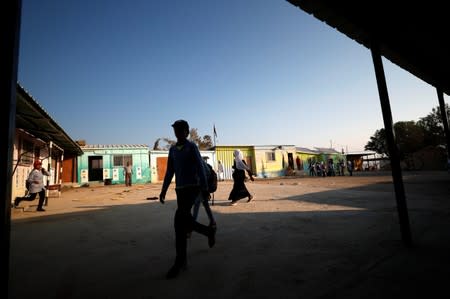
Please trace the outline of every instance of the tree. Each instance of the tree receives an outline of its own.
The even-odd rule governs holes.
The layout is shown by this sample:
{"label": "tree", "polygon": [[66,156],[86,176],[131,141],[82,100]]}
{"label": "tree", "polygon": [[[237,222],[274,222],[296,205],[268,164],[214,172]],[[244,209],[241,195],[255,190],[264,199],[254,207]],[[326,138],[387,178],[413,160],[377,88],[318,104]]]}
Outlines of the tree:
{"label": "tree", "polygon": [[[418,126],[422,127],[425,133],[425,141],[424,141],[427,145],[431,145],[435,146],[440,145],[444,145],[446,142],[445,138],[445,134],[442,120],[441,115],[440,107],[438,106],[435,108],[433,108],[431,113],[424,117],[419,120],[417,124]],[[448,104],[446,104],[447,120],[450,119],[450,108]]]}
{"label": "tree", "polygon": [[161,139],[162,138],[156,138],[158,139],[154,142],[153,149],[154,150],[160,150],[161,148],[160,149],[159,143]]}
{"label": "tree", "polygon": [[425,146],[424,139],[424,130],[413,121],[408,121],[404,122],[398,122],[394,124],[394,129],[396,136],[399,149],[400,157],[402,159],[411,154],[419,150]]}
{"label": "tree", "polygon": [[204,135],[203,138],[200,148],[201,149],[206,149],[204,150],[210,149],[213,145],[213,143],[212,139],[210,135]]}
{"label": "tree", "polygon": [[[170,146],[175,144],[177,142],[168,138],[157,138],[153,146],[153,150],[167,150],[171,147]],[[162,141],[162,145],[161,143]]]}
{"label": "tree", "polygon": [[204,135],[202,138],[198,133],[198,132],[197,128],[192,128],[190,131],[190,140],[196,144],[199,148],[201,150],[205,150],[210,149],[213,145],[213,143],[210,135]]}
{"label": "tree", "polygon": [[[210,149],[213,145],[213,143],[210,135],[205,135],[201,138],[198,132],[197,128],[191,128],[189,134],[190,138],[188,138],[198,146],[200,150],[205,150]],[[154,143],[153,150],[167,150],[173,145],[177,142],[176,141],[169,138],[157,138],[155,142]],[[162,141],[166,144],[165,145],[161,145],[161,141]]]}
{"label": "tree", "polygon": [[[400,159],[404,159],[407,155],[411,154],[425,146],[424,141],[424,130],[413,121],[408,121],[404,122],[398,122],[394,124],[394,129],[396,140],[400,155]],[[370,141],[365,145],[365,150],[372,150],[380,154],[386,154],[389,158],[389,154],[385,129],[381,129],[376,131],[374,135],[370,137]]]}
{"label": "tree", "polygon": [[[446,139],[440,108],[439,106],[432,109],[432,112],[422,118],[417,122],[409,121],[398,122],[394,124],[394,130],[399,151],[400,159],[405,160],[408,164],[408,156],[428,146],[434,146],[434,147],[446,144]],[[384,129],[376,130],[376,131],[365,146],[365,150],[372,150],[380,154],[389,155],[387,144],[386,133]],[[446,104],[446,108],[447,119],[450,119],[450,109],[448,104]]]}
{"label": "tree", "polygon": [[176,144],[176,141],[169,138],[163,138],[162,140],[166,143],[164,147],[162,148],[165,150],[169,150],[171,146]]}
{"label": "tree", "polygon": [[191,128],[189,134],[189,139],[193,142],[198,146],[199,146],[202,140],[201,139],[196,128]]}
{"label": "tree", "polygon": [[376,153],[385,155],[389,156],[389,152],[388,150],[385,129],[381,129],[375,131],[374,135],[370,137],[370,141],[365,145],[364,149],[367,150],[371,150],[376,152]]}

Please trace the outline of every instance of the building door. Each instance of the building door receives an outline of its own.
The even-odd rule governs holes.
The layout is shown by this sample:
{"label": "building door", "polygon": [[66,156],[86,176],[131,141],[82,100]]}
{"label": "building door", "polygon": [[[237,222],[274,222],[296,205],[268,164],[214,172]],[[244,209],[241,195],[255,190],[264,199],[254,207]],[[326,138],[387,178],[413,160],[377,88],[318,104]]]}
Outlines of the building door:
{"label": "building door", "polygon": [[75,158],[70,157],[72,158],[67,158],[62,161],[62,169],[63,167],[62,174],[62,182],[65,183],[73,183],[77,181],[76,178],[76,174],[75,170],[76,168],[75,163]]}
{"label": "building door", "polygon": [[159,181],[163,181],[167,169],[167,165],[168,157],[157,157],[157,180]]}
{"label": "building door", "polygon": [[292,153],[288,153],[288,166],[291,167],[289,168],[293,170],[294,168],[294,162],[293,155]]}
{"label": "building door", "polygon": [[103,157],[101,156],[91,156],[89,157],[88,158],[88,176],[89,176],[88,180],[91,181],[103,181]]}

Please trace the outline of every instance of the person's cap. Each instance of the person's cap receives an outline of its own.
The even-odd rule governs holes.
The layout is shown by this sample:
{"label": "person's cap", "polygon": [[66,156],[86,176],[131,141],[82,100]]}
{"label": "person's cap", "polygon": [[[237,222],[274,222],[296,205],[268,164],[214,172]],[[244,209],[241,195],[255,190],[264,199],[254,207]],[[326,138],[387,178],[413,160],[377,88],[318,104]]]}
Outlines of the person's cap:
{"label": "person's cap", "polygon": [[180,120],[175,121],[172,125],[172,127],[177,128],[184,128],[188,130],[189,130],[189,125],[187,121],[183,120],[180,119]]}

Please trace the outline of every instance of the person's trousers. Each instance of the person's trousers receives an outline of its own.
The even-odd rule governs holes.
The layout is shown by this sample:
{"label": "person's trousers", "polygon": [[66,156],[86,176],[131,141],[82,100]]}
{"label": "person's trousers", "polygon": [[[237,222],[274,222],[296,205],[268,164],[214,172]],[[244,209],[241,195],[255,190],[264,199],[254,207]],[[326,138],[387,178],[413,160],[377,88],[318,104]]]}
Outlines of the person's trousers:
{"label": "person's trousers", "polygon": [[203,195],[199,194],[195,201],[192,214],[195,221],[196,219],[197,221],[200,205],[201,204],[203,205],[206,213],[210,222],[210,224],[215,224],[215,220],[213,216],[212,211],[209,204],[209,199],[203,198]]}
{"label": "person's trousers", "polygon": [[176,262],[178,265],[182,265],[186,262],[187,250],[187,233],[194,231],[206,236],[210,233],[210,228],[195,221],[191,213],[192,206],[200,192],[199,187],[187,187],[180,189],[176,189],[177,199],[177,204],[178,206],[176,211],[174,221],[176,249]]}
{"label": "person's trousers", "polygon": [[132,174],[130,173],[126,173],[125,176],[125,185],[127,186],[131,186],[132,184]]}
{"label": "person's trousers", "polygon": [[44,189],[39,192],[35,193],[31,193],[30,196],[26,197],[23,197],[19,200],[23,201],[21,200],[31,201],[35,200],[36,197],[39,193],[39,196],[38,209],[42,209],[45,199],[45,189]]}

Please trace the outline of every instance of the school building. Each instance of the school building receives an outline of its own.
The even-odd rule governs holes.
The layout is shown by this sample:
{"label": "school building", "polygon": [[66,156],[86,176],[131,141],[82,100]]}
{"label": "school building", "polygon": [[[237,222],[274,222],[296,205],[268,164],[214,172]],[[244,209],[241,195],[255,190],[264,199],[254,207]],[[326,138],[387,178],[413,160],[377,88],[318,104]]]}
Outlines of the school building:
{"label": "school building", "polygon": [[77,160],[79,184],[102,183],[106,185],[113,184],[125,184],[124,166],[129,162],[132,167],[132,184],[141,184],[151,182],[151,174],[149,160],[149,147],[146,145],[125,145],[87,145],[81,146],[83,153]]}
{"label": "school building", "polygon": [[44,183],[47,187],[47,197],[54,194],[59,196],[64,177],[64,173],[70,173],[72,170],[69,166],[66,170],[64,161],[74,159],[83,153],[80,146],[73,140],[68,135],[62,128],[26,90],[19,84],[17,84],[16,103],[16,128],[14,141],[13,154],[12,193],[11,201],[18,196],[24,196],[26,192],[25,182],[29,174],[33,168],[33,162],[38,159],[42,161],[42,166],[50,172],[50,177],[44,176]]}

